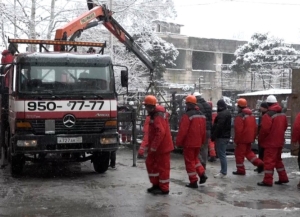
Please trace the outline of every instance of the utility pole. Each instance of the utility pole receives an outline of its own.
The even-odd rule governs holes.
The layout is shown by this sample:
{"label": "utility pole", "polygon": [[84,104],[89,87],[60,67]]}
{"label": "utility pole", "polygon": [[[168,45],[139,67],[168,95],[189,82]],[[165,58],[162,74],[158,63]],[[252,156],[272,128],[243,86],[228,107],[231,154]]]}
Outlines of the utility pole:
{"label": "utility pole", "polygon": [[[110,33],[109,41],[110,47],[110,54],[112,61],[113,62],[114,62],[113,49],[113,35],[114,34]],[[109,10],[113,11],[112,10],[112,1],[114,0],[107,0],[109,1],[108,6],[109,4]]]}
{"label": "utility pole", "polygon": [[16,21],[16,0],[14,0],[14,38],[17,38],[17,34]]}

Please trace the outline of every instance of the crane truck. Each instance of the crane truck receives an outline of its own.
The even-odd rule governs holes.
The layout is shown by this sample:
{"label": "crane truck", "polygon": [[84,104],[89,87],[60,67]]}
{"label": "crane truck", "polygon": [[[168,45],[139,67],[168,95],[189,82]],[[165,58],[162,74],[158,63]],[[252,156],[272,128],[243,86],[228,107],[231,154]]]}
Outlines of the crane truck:
{"label": "crane truck", "polygon": [[[83,31],[96,25],[102,24],[145,64],[153,72],[154,65],[151,59],[143,50],[112,16],[112,12],[103,5],[95,5],[91,0],[87,0],[89,10],[56,31],[54,40],[21,39],[9,39],[10,47],[14,47],[17,52],[12,63],[1,66],[0,96],[1,128],[0,134],[1,158],[1,166],[9,161],[11,176],[21,175],[26,161],[36,161],[45,162],[52,159],[71,162],[83,162],[91,159],[96,172],[103,173],[108,169],[110,152],[119,149],[119,137],[117,129],[117,96],[115,85],[114,66],[110,56],[102,54],[106,43],[80,42],[75,40]],[[21,43],[39,45],[39,52],[33,52],[19,53],[16,45]],[[78,46],[99,48],[102,52],[94,54],[89,53],[81,54],[76,52]],[[128,69],[121,71],[121,81],[122,87],[128,87]],[[48,47],[53,45],[53,51]]]}

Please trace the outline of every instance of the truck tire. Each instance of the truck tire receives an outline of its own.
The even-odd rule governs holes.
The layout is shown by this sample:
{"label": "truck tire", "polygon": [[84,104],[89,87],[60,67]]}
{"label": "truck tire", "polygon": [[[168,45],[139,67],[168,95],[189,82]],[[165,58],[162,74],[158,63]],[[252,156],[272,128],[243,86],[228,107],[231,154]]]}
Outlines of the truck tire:
{"label": "truck tire", "polygon": [[18,176],[22,174],[25,163],[24,156],[22,155],[17,155],[15,156],[11,156],[10,162],[11,166],[10,164],[10,170],[11,174],[13,177]]}
{"label": "truck tire", "polygon": [[93,157],[93,163],[94,169],[96,172],[101,174],[102,173],[106,172],[108,168],[109,164],[109,160],[110,152],[102,152],[100,153],[95,153]]}

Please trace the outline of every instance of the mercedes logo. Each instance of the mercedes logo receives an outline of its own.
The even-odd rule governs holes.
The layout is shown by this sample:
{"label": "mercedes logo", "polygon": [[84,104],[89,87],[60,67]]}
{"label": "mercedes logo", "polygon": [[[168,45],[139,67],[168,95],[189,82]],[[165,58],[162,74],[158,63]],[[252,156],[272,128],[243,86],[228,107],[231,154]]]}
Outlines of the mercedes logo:
{"label": "mercedes logo", "polygon": [[71,115],[72,114],[68,114],[64,116],[63,120],[63,124],[68,128],[70,128],[74,126],[76,121],[76,120],[75,116]]}

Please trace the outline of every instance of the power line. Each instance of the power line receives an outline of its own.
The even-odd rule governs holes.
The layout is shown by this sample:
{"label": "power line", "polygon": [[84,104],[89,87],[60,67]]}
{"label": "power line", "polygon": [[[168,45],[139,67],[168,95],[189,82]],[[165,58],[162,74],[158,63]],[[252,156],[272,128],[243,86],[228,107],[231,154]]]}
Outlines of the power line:
{"label": "power line", "polygon": [[275,2],[258,1],[249,0],[251,1],[243,0],[223,0],[221,1],[232,2],[244,3],[259,4],[275,5],[292,6],[290,5],[296,6],[300,6],[299,2],[298,4],[296,3],[287,3],[285,0],[285,3]]}

